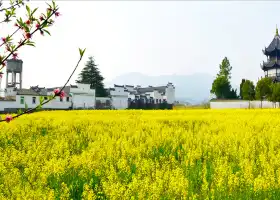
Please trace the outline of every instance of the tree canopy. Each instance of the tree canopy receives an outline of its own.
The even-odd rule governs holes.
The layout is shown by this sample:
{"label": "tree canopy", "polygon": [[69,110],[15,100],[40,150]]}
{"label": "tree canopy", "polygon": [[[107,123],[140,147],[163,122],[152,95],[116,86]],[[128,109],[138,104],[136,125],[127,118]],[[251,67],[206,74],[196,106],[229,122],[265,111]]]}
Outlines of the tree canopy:
{"label": "tree canopy", "polygon": [[228,80],[225,76],[219,76],[213,81],[212,86],[211,93],[215,94],[216,96],[216,98],[227,98],[229,96],[229,92],[231,88],[230,84]]}
{"label": "tree canopy", "polygon": [[231,79],[231,74],[232,66],[231,66],[229,61],[227,57],[225,57],[222,61],[222,62],[219,66],[220,71],[219,72],[217,75],[218,77],[220,76],[224,76],[229,79]]}
{"label": "tree canopy", "polygon": [[242,79],[241,84],[240,82],[240,86],[239,95],[242,100],[243,98],[242,93],[242,89],[243,85],[246,80],[247,79]]}
{"label": "tree canopy", "polygon": [[232,68],[229,61],[226,56],[222,61],[222,62],[219,66],[219,72],[217,75],[215,80],[213,81],[212,86],[211,93],[216,95],[216,98],[229,99],[236,99],[237,97],[236,90],[232,89],[230,82]]}
{"label": "tree canopy", "polygon": [[272,86],[272,88],[271,101],[275,102],[279,102],[280,104],[280,83],[274,83]]}
{"label": "tree canopy", "polygon": [[258,81],[256,87],[256,99],[261,100],[261,101],[265,99],[269,99],[268,100],[271,98],[272,90],[272,85],[273,83],[271,78],[267,77],[265,78],[263,78]]}
{"label": "tree canopy", "polygon": [[96,65],[95,62],[94,58],[91,56],[90,55],[89,59],[85,65],[78,77],[78,80],[76,80],[76,83],[79,83],[90,84],[91,89],[95,89],[96,91],[96,96],[99,97],[104,97],[108,96],[108,94],[105,88],[103,83],[104,79]]}
{"label": "tree canopy", "polygon": [[245,80],[242,85],[241,91],[242,95],[242,99],[247,100],[251,100],[255,99],[255,87],[252,81],[248,80]]}

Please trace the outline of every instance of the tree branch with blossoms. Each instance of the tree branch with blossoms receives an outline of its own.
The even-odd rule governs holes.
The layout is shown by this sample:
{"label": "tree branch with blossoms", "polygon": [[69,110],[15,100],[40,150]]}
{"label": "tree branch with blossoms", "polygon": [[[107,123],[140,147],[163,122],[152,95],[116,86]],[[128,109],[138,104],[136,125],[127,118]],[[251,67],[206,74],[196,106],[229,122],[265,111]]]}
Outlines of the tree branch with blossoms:
{"label": "tree branch with blossoms", "polygon": [[54,99],[58,96],[63,97],[65,96],[65,92],[63,91],[66,86],[69,82],[75,72],[81,61],[83,57],[84,53],[86,49],[82,50],[83,49],[79,49],[80,57],[74,69],[68,79],[64,85],[61,89],[55,89],[54,91],[54,95],[52,95],[48,98],[50,99],[44,101],[44,98],[40,98],[40,104],[36,106],[37,107],[31,109],[27,109],[26,111],[19,113],[18,114],[14,116],[10,115],[7,115],[5,119],[1,120],[0,121],[1,122],[5,122],[3,121],[9,122],[14,119],[19,117],[25,114],[31,113],[38,110],[42,108],[42,106],[48,103]]}
{"label": "tree branch with blossoms", "polygon": [[[51,5],[47,3],[48,7],[46,13],[47,14],[41,14],[39,18],[35,18],[34,15],[38,8],[36,8],[33,10],[26,4],[27,19],[23,20],[21,17],[16,19],[15,26],[17,27],[15,31],[10,35],[1,38],[2,42],[0,45],[1,48],[5,44],[6,54],[8,55],[0,55],[0,77],[3,73],[1,71],[6,65],[7,59],[12,56],[14,60],[18,58],[18,50],[23,46],[27,45],[35,47],[35,43],[32,41],[32,37],[35,33],[39,31],[43,36],[46,32],[49,36],[50,34],[47,28],[52,25],[53,25],[54,21],[52,18],[53,16],[57,17],[61,15],[58,11],[58,8],[53,0]],[[4,120],[0,119],[0,123],[5,121],[8,122],[25,114],[31,113],[40,110],[42,106],[53,100],[57,96],[63,97],[65,94],[63,90],[66,86],[70,80],[77,68],[81,61],[84,54],[85,50],[79,49],[80,57],[73,71],[63,87],[59,89],[54,90],[54,95],[50,95],[46,101],[41,95],[40,100],[40,104],[34,108],[28,109],[27,104],[25,107],[25,111],[19,110],[18,114],[14,116],[8,114]],[[11,7],[5,9],[1,9],[2,5],[0,0],[0,12],[5,10],[7,19],[7,14],[8,12],[9,19],[4,22],[11,22],[10,18],[15,17],[15,7],[23,5],[23,0],[10,0]],[[23,38],[19,41],[17,45],[14,44],[12,37],[21,30],[23,31]]]}
{"label": "tree branch with blossoms", "polygon": [[[0,12],[4,12],[5,10],[5,18],[1,21],[0,22],[1,23],[5,23],[5,22],[7,23],[11,21],[11,18],[16,17],[16,7],[20,8],[20,7],[24,5],[24,1],[22,0],[10,0],[10,6],[6,8],[1,8],[3,5],[2,0],[0,2]],[[27,1],[29,0],[25,0]]]}
{"label": "tree branch with blossoms", "polygon": [[[44,33],[51,34],[45,29],[54,23],[54,20],[51,19],[52,16],[60,16],[60,14],[58,11],[59,8],[55,5],[54,0],[52,6],[48,4],[49,8],[47,10],[47,14],[42,14],[37,20],[34,16],[34,14],[37,10],[37,8],[33,10],[31,10],[27,4],[26,9],[28,14],[28,18],[25,22],[21,19],[23,18],[17,19],[17,23],[15,23],[15,26],[18,27],[16,31],[13,32],[13,34],[2,38],[3,43],[0,46],[0,47],[5,44],[6,44],[6,50],[8,53],[8,55],[4,57],[0,57],[0,63],[2,67],[0,67],[0,72],[6,65],[5,61],[12,55],[14,59],[18,58],[18,55],[17,50],[21,47],[25,45],[35,46],[34,42],[30,40],[33,34],[34,34],[38,31],[40,31],[41,35],[44,35]],[[24,38],[19,41],[18,45],[16,45],[12,44],[12,37],[15,33],[19,31],[19,30],[23,30],[24,34],[23,33]],[[33,23],[37,22],[35,27],[36,27],[34,31],[31,32]]]}

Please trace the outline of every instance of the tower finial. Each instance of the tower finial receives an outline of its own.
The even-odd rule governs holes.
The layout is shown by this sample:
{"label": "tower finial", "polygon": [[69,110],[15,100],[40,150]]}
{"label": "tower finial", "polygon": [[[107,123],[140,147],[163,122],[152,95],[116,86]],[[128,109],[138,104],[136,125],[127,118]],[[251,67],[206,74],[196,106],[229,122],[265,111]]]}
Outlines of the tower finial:
{"label": "tower finial", "polygon": [[276,36],[279,36],[277,24],[276,25]]}

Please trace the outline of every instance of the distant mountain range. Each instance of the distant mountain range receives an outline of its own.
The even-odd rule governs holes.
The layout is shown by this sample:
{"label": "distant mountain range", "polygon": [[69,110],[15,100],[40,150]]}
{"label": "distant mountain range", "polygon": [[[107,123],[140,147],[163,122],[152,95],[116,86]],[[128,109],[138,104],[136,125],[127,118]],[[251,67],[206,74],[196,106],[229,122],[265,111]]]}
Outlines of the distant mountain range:
{"label": "distant mountain range", "polygon": [[190,75],[172,75],[150,76],[139,73],[129,73],[121,75],[115,78],[109,82],[105,82],[106,87],[111,87],[115,84],[123,85],[127,84],[128,85],[140,85],[143,87],[150,85],[154,86],[165,85],[169,82],[173,83],[175,87],[175,92],[176,100],[183,102],[194,104],[201,103],[202,101],[209,100],[210,96],[210,91],[213,81],[215,77],[211,75],[204,73],[197,73]]}

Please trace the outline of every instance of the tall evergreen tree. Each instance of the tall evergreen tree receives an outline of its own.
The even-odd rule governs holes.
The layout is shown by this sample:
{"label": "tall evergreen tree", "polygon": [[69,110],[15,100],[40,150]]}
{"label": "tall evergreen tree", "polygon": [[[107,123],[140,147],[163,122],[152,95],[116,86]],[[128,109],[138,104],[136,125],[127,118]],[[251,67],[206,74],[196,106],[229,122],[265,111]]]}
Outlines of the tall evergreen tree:
{"label": "tall evergreen tree", "polygon": [[243,99],[242,90],[243,84],[245,83],[246,79],[242,79],[241,84],[240,82],[240,87],[239,94],[241,95],[239,95],[241,99]]}
{"label": "tall evergreen tree", "polygon": [[225,57],[222,61],[222,62],[219,66],[220,71],[219,72],[217,75],[218,76],[225,76],[228,80],[231,79],[231,74],[232,66],[231,66],[229,61],[227,57]]}
{"label": "tall evergreen tree", "polygon": [[79,83],[90,84],[91,89],[96,89],[96,96],[99,97],[105,97],[109,95],[104,87],[103,79],[104,81],[104,79],[96,65],[95,62],[94,58],[91,56],[90,55],[89,59],[85,65],[78,77],[78,80],[76,80],[76,83]]}
{"label": "tall evergreen tree", "polygon": [[232,66],[231,66],[229,61],[227,57],[225,57],[222,61],[222,62],[219,66],[219,72],[216,77],[212,84],[212,88],[210,91],[211,93],[216,95],[216,98],[231,99],[236,99],[237,97],[236,90],[233,89],[230,83]]}

